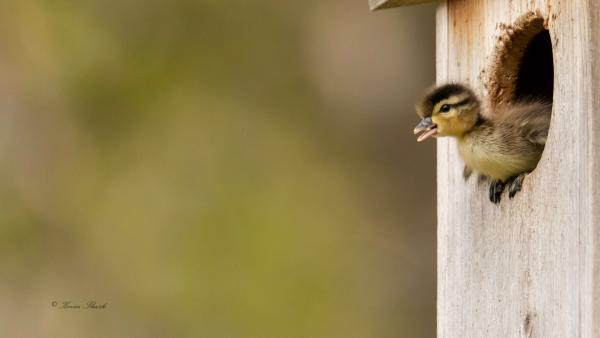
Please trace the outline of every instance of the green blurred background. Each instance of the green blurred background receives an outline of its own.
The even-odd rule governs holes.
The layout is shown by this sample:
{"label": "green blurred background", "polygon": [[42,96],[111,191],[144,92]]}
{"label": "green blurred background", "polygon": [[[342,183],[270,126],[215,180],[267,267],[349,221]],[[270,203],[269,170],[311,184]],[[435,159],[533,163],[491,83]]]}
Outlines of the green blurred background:
{"label": "green blurred background", "polygon": [[[417,144],[411,132],[417,118],[412,103],[434,79],[434,6],[416,6],[371,13],[365,0],[244,1],[202,0],[92,0],[3,1],[0,13],[0,204],[0,337],[382,338],[435,336],[435,143]],[[106,310],[60,309],[51,302],[84,303],[91,300],[107,305]]]}

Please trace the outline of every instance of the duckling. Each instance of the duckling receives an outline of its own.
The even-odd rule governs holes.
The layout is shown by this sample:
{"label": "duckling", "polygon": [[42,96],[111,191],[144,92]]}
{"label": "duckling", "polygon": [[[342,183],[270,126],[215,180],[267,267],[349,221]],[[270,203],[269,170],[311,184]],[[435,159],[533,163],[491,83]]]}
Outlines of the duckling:
{"label": "duckling", "polygon": [[511,199],[520,191],[525,176],[535,168],[541,157],[547,139],[552,109],[552,103],[533,100],[520,100],[501,106],[495,107],[494,111],[484,112],[479,99],[475,93],[465,85],[457,84],[448,84],[433,88],[416,107],[417,113],[422,119],[414,130],[415,135],[421,133],[416,141],[420,142],[432,137],[449,136],[457,139],[459,153],[465,164],[463,175],[466,181],[474,170],[482,177],[490,180],[489,195],[490,201],[495,204],[499,203],[504,190],[507,185]]}

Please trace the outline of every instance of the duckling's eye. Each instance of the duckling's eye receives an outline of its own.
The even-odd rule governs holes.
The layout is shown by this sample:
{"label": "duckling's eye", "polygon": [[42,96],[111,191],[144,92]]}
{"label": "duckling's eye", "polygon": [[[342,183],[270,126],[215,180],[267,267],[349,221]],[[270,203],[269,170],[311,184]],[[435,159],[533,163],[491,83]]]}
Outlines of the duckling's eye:
{"label": "duckling's eye", "polygon": [[446,113],[450,111],[450,106],[447,104],[443,104],[445,105],[442,105],[439,111],[443,113]]}

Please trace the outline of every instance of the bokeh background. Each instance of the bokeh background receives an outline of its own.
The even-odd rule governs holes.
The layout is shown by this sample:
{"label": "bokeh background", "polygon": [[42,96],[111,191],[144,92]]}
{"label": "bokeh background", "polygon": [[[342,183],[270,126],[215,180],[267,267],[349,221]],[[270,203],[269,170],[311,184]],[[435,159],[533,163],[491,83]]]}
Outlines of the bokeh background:
{"label": "bokeh background", "polygon": [[[434,79],[434,6],[424,5],[369,13],[366,0],[253,0],[147,0],[3,1],[0,23],[0,337],[10,337],[386,338],[435,336],[435,143],[417,144],[411,130],[417,121],[412,103]],[[51,302],[82,304],[93,300],[108,307],[96,310],[58,309]]]}

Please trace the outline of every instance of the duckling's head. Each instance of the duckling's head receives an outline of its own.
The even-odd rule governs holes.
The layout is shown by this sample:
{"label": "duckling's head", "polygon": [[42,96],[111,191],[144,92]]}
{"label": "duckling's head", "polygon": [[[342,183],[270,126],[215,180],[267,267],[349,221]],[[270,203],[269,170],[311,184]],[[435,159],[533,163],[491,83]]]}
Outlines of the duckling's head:
{"label": "duckling's head", "polygon": [[422,133],[416,141],[420,142],[432,136],[448,136],[461,137],[466,133],[472,130],[480,119],[480,104],[478,99],[472,90],[465,86],[460,84],[447,84],[435,88],[428,93],[422,101],[416,107],[417,113],[422,119],[420,123],[414,129],[415,134]]}

